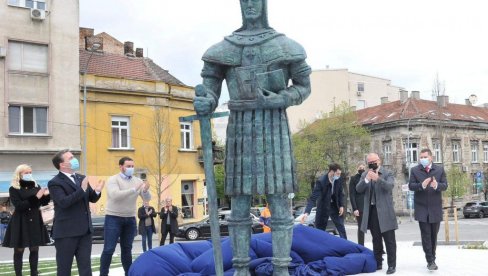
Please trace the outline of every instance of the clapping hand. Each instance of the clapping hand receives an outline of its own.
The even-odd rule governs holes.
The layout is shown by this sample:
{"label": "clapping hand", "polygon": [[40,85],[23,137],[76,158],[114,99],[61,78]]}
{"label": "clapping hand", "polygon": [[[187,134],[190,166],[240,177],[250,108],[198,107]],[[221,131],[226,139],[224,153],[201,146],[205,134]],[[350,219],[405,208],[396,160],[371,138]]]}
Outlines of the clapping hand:
{"label": "clapping hand", "polygon": [[378,177],[378,175],[374,170],[370,169],[367,174],[366,177],[369,181],[377,181]]}
{"label": "clapping hand", "polygon": [[431,185],[434,190],[436,190],[438,186],[438,183],[436,179],[434,178],[436,177],[432,177]]}
{"label": "clapping hand", "polygon": [[105,181],[103,180],[98,180],[97,184],[94,189],[97,193],[101,193],[102,189],[103,190],[105,183]]}
{"label": "clapping hand", "polygon": [[431,180],[430,176],[429,178],[426,178],[422,183],[422,188],[425,189],[426,189],[429,184],[430,184]]}
{"label": "clapping hand", "polygon": [[89,183],[88,177],[85,177],[82,182],[81,185],[81,189],[82,187],[83,191],[86,191],[88,187]]}
{"label": "clapping hand", "polygon": [[44,188],[40,188],[37,193],[36,196],[39,200],[44,194],[44,192],[48,189]]}

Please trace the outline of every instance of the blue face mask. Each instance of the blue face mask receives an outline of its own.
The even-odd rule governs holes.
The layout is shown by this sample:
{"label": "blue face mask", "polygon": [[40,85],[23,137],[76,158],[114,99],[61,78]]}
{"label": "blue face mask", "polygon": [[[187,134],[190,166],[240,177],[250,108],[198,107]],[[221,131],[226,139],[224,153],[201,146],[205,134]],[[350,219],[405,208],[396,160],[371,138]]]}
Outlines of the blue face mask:
{"label": "blue face mask", "polygon": [[333,178],[334,181],[338,180],[340,177],[341,176],[338,176],[334,175]]}
{"label": "blue face mask", "polygon": [[33,181],[33,179],[32,174],[23,174],[22,176],[22,180],[27,181]]}
{"label": "blue face mask", "polygon": [[428,166],[430,164],[430,160],[427,158],[420,158],[420,163],[424,168]]}
{"label": "blue face mask", "polygon": [[124,174],[125,175],[129,177],[130,177],[132,176],[134,172],[134,168],[126,168]]}
{"label": "blue face mask", "polygon": [[78,170],[79,168],[79,163],[78,159],[74,158],[70,160],[71,169],[74,171]]}

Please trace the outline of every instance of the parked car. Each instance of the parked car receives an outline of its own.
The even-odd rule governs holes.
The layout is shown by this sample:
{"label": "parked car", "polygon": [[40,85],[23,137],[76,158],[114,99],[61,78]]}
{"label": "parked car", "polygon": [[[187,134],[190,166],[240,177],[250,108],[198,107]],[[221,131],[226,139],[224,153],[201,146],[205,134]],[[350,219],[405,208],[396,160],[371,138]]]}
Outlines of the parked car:
{"label": "parked car", "polygon": [[[304,225],[311,227],[315,227],[316,208],[314,206],[311,211],[307,218],[303,224]],[[334,235],[338,235],[338,232],[335,225],[329,217],[329,219],[327,223],[326,231]],[[301,223],[302,225],[301,220],[304,215],[305,214],[302,214],[295,218],[294,223],[296,225]]]}
{"label": "parked car", "polygon": [[[197,222],[187,224],[180,226],[176,235],[177,237],[184,238],[188,240],[195,240],[201,238],[207,238],[211,237],[210,226],[210,222],[208,217]],[[228,236],[229,232],[227,218],[229,214],[230,216],[230,211],[224,211],[219,214],[220,236]],[[259,221],[257,217],[251,213],[250,215],[252,218],[252,224],[251,228],[253,234],[263,232],[263,228]]]}
{"label": "parked car", "polygon": [[[92,223],[93,227],[92,240],[103,241],[104,239],[104,226],[105,216],[92,216]],[[52,231],[53,225],[51,221],[50,223],[45,225],[48,231],[50,239],[50,243],[47,244],[50,245],[54,244],[54,240],[52,238]]]}
{"label": "parked car", "polygon": [[481,218],[482,218],[488,215],[488,202],[484,201],[473,201],[471,202],[467,202],[463,208],[463,214],[465,218],[470,218],[468,217],[475,216]]}

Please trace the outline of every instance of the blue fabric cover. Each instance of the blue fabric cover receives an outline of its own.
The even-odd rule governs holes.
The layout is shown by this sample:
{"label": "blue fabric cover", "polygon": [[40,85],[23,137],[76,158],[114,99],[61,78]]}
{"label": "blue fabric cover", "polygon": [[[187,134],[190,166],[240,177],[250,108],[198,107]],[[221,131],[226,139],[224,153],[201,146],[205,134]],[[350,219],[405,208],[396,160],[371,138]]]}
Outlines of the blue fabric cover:
{"label": "blue fabric cover", "polygon": [[[372,251],[360,245],[340,238],[323,231],[308,227],[299,225],[294,228],[291,255],[292,261],[289,266],[290,275],[303,276],[346,275],[374,272],[376,271],[376,262]],[[200,242],[176,243],[155,248],[144,253],[135,260],[130,268],[129,275],[134,276],[158,276],[163,275],[194,276],[215,275],[212,246],[210,241],[198,241]],[[252,235],[249,254],[251,258],[250,269],[253,275],[259,276],[272,275],[273,267],[271,262],[272,252],[271,233],[264,233]],[[225,276],[233,275],[231,243],[229,237],[221,240]]]}

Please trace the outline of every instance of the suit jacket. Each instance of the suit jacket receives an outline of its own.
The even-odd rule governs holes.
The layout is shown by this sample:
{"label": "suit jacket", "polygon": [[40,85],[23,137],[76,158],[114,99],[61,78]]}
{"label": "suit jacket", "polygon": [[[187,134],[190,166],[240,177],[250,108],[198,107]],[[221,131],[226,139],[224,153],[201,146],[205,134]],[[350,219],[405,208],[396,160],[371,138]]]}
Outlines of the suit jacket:
{"label": "suit jacket", "polygon": [[366,234],[368,227],[369,214],[371,206],[371,189],[374,189],[376,200],[376,207],[378,215],[379,224],[381,233],[392,230],[398,229],[397,221],[394,209],[392,191],[394,187],[395,180],[392,172],[381,166],[378,171],[379,177],[377,181],[370,181],[366,184],[365,179],[367,172],[363,173],[359,182],[356,187],[356,191],[360,193],[364,193],[363,217],[360,229]]}
{"label": "suit jacket", "polygon": [[167,226],[167,220],[168,214],[170,217],[170,232],[175,235],[178,231],[178,224],[177,220],[178,214],[178,209],[176,206],[172,206],[171,210],[167,213],[164,213],[164,207],[162,208],[160,213],[161,223],[161,233],[165,233]]}
{"label": "suit jacket", "polygon": [[[310,197],[309,197],[307,205],[305,209],[305,213],[310,213],[311,209],[315,206],[317,206],[316,216],[315,223],[316,228],[324,230],[325,229],[330,212],[338,212],[339,207],[344,207],[344,203],[343,186],[344,179],[342,177],[334,182],[334,192],[335,193],[331,194],[331,184],[327,173],[318,179],[315,184],[314,188]],[[331,206],[338,210],[330,210]]]}
{"label": "suit jacket", "polygon": [[52,237],[55,239],[61,238],[82,236],[93,232],[89,202],[96,203],[100,197],[101,193],[98,196],[95,191],[88,185],[86,192],[80,187],[81,183],[86,176],[82,175],[76,174],[78,185],[74,185],[73,181],[69,179],[66,175],[61,172],[48,182],[49,193],[54,203],[55,216],[53,223]]}
{"label": "suit jacket", "polygon": [[353,211],[358,210],[362,213],[363,212],[364,204],[364,195],[363,193],[359,193],[356,191],[356,187],[359,182],[361,178],[361,174],[358,173],[352,177],[351,178],[349,184],[349,193],[352,209]]}
{"label": "suit jacket", "polygon": [[141,206],[138,210],[138,214],[139,222],[138,226],[139,234],[143,235],[142,234],[145,229],[145,219],[149,217],[151,220],[152,225],[151,223],[153,233],[157,232],[156,231],[154,221],[154,217],[156,217],[156,212],[154,208],[150,206],[148,207],[148,211],[152,209],[152,213],[149,215],[148,216],[146,212],[144,206]]}
{"label": "suit jacket", "polygon": [[[445,191],[449,187],[446,179],[446,175],[443,167],[432,163],[429,174],[422,165],[418,165],[412,168],[410,173],[409,188],[410,190],[415,192],[414,198],[415,218],[418,221],[423,222],[436,223],[442,221],[442,191]],[[434,177],[438,183],[437,189],[435,191],[430,185],[424,190],[422,187],[422,183],[425,179],[430,177]]]}

